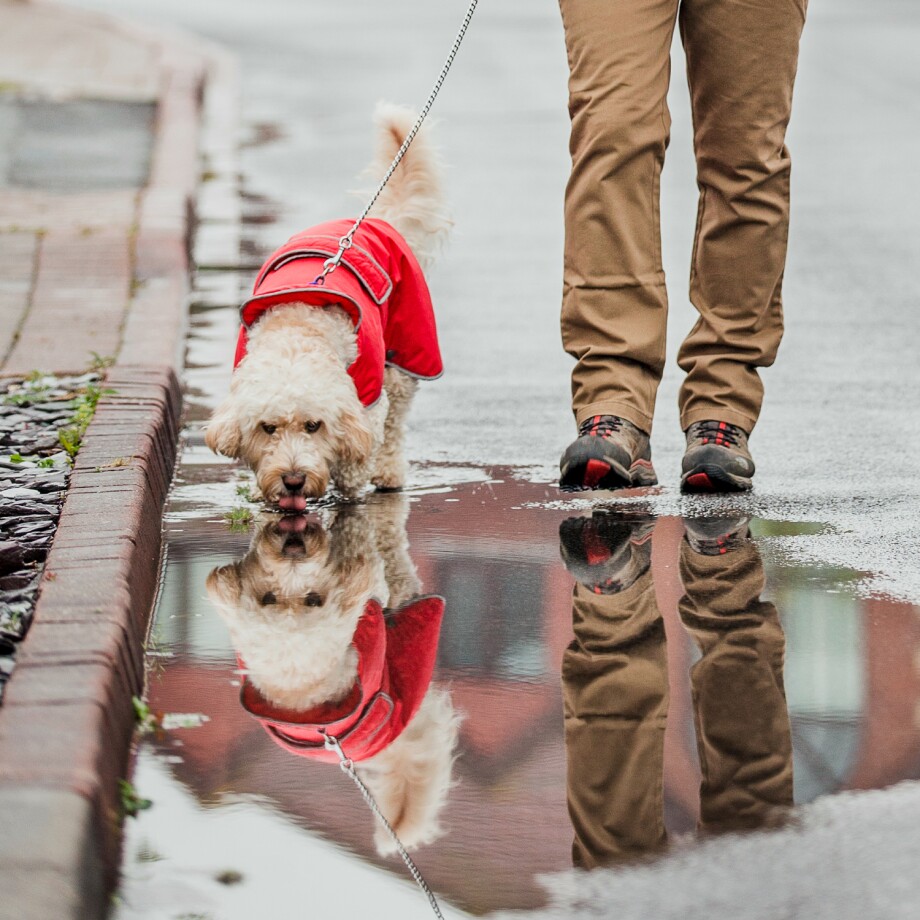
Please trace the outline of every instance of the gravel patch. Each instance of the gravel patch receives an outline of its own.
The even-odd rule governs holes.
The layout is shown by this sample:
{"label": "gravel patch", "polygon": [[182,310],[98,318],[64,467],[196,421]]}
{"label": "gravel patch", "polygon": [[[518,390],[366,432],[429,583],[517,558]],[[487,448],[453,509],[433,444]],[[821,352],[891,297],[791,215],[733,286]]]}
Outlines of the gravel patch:
{"label": "gravel patch", "polygon": [[102,391],[100,374],[88,373],[78,376],[32,376],[0,382],[0,697],[13,669],[16,646],[28,632],[43,576],[46,558],[52,543],[68,486],[73,460]]}

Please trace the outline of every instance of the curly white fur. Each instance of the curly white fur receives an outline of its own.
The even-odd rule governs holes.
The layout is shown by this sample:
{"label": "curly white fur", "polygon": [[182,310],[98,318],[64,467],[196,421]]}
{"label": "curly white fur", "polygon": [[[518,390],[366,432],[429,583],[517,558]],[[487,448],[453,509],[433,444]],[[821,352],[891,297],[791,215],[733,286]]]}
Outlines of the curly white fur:
{"label": "curly white fur", "polygon": [[[452,772],[461,721],[447,690],[433,686],[428,690],[418,711],[399,738],[376,756],[358,765],[357,770],[405,847],[410,850],[431,843],[444,833],[438,820],[452,785]],[[375,845],[381,856],[397,852],[395,845],[385,829],[377,822],[375,828]]]}
{"label": "curly white fur", "polygon": [[[354,498],[370,483],[381,489],[398,489],[405,483],[405,421],[418,382],[391,367],[386,371],[382,398],[370,409],[363,408],[347,370],[357,354],[355,332],[349,316],[339,307],[319,308],[293,302],[265,312],[250,332],[247,354],[234,373],[228,397],[213,414],[204,437],[211,450],[246,462],[256,474],[256,485],[265,501],[293,510],[303,510],[305,498],[322,496],[331,480],[346,498]],[[430,263],[451,226],[441,190],[437,158],[424,131],[419,133],[371,213],[386,220],[402,234],[423,266]],[[377,175],[383,174],[415,120],[411,110],[383,103],[377,107],[377,158],[372,168]]]}

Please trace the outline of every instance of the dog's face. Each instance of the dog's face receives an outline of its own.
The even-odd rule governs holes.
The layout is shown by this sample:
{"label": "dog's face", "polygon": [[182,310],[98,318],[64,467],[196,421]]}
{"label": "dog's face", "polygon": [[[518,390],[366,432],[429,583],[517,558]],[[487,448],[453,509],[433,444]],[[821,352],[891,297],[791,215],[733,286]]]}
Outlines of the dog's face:
{"label": "dog's face", "polygon": [[352,380],[340,360],[322,350],[304,353],[283,344],[273,347],[254,341],[249,355],[235,372],[228,398],[212,415],[204,440],[213,451],[242,460],[254,471],[258,487],[264,500],[285,510],[302,511],[306,506],[306,499],[323,496],[336,465],[365,463],[373,447],[372,435]]}
{"label": "dog's face", "polygon": [[269,701],[285,708],[304,709],[321,702],[331,701],[352,687],[356,670],[356,654],[351,646],[354,630],[370,596],[381,579],[381,564],[323,529],[319,523],[300,515],[281,518],[267,515],[260,520],[249,551],[242,560],[214,569],[207,578],[208,595],[228,624],[234,645],[248,668],[250,680]]}

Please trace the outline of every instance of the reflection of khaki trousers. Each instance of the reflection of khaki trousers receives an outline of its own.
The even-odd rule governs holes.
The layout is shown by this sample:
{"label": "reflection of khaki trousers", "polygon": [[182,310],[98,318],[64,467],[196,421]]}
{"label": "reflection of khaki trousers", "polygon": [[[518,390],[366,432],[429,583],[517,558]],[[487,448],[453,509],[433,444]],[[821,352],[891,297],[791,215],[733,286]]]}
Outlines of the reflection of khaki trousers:
{"label": "reflection of khaki trousers", "polygon": [[[569,810],[575,832],[573,858],[577,867],[592,868],[663,848],[667,844],[663,815],[663,747],[668,704],[667,660],[664,632],[650,571],[624,592],[608,596],[596,595],[576,584],[573,615],[576,638],[564,656],[563,669]],[[681,619],[703,653],[691,676],[697,742],[701,765],[701,828],[711,831],[754,827],[775,821],[792,802],[792,746],[783,686],[784,636],[774,606],[760,600],[764,572],[756,546],[748,543],[720,557],[695,554],[684,541],[681,548],[681,573],[686,593],[680,603]]]}
{"label": "reflection of khaki trousers", "polygon": [[578,423],[595,414],[617,414],[650,432],[657,388],[664,366],[667,304],[659,230],[659,179],[669,138],[670,117],[666,103],[673,27],[679,21],[691,94],[700,200],[691,269],[690,298],[701,316],[679,350],[678,364],[688,373],[680,393],[681,427],[705,419],[719,419],[751,431],[759,415],[763,392],[757,369],[773,363],[782,335],[781,287],[787,244],[790,160],[784,145],[806,0],[560,0],[569,61],[572,171],[566,194],[566,230],[562,332],[565,349],[578,360],[573,375],[573,405]]}

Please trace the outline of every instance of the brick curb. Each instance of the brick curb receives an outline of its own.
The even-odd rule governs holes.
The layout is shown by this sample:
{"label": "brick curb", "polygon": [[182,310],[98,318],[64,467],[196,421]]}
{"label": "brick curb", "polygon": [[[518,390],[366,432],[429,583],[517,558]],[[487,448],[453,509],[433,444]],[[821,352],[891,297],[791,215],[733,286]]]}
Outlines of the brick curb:
{"label": "brick curb", "polygon": [[226,53],[197,40],[110,19],[112,31],[159,46],[161,81],[150,181],[142,193],[135,244],[134,289],[116,364],[105,382],[115,393],[102,398],[83,440],[48,561],[32,627],[17,651],[17,665],[0,708],[0,920],[104,918],[118,873],[121,842],[120,780],[128,775],[135,721],[131,696],[143,694],[145,642],[158,585],[161,548],[161,515],[176,459],[182,399],[178,380],[189,296],[189,248],[202,144],[220,161],[218,173],[226,180],[220,220],[233,222],[235,120],[237,92],[235,61]]}
{"label": "brick curb", "polygon": [[78,457],[47,566],[33,624],[17,655],[17,666],[0,712],[0,807],[10,828],[0,835],[0,916],[14,918],[104,917],[119,862],[121,822],[118,780],[128,775],[129,752],[135,725],[131,696],[144,692],[143,650],[152,603],[156,594],[160,552],[160,516],[173,470],[181,401],[178,382],[173,372],[114,371],[107,382],[118,393],[101,400]]}

